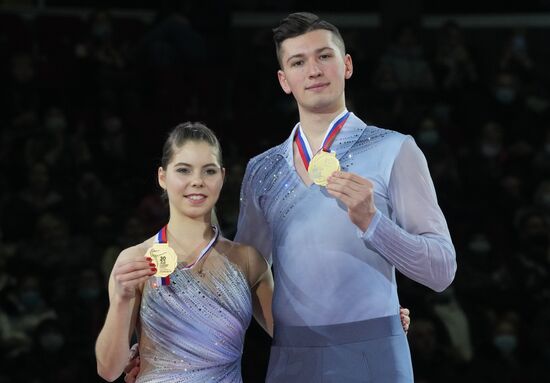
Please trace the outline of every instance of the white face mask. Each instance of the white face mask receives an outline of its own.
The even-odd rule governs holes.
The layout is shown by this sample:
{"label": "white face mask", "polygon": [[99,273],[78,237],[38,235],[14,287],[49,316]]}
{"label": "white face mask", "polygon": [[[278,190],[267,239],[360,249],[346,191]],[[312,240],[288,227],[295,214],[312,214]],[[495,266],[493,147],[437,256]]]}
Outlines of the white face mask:
{"label": "white face mask", "polygon": [[511,354],[516,348],[517,344],[517,340],[515,336],[514,335],[506,334],[501,334],[503,335],[498,335],[493,339],[493,343],[497,349],[499,349],[502,353],[507,354]]}
{"label": "white face mask", "polygon": [[507,87],[500,87],[495,90],[495,96],[498,101],[504,104],[509,104],[513,102],[515,100],[516,96],[515,90],[511,88]]}

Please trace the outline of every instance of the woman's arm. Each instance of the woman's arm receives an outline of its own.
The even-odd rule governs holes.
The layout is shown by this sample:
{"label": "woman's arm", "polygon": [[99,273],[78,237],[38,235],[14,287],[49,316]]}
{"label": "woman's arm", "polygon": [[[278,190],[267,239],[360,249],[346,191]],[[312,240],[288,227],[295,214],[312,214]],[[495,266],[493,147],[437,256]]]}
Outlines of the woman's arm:
{"label": "woman's arm", "polygon": [[143,284],[155,271],[152,267],[150,258],[145,258],[139,246],[122,251],[115,263],[109,281],[109,295],[110,303],[104,325],[97,339],[95,348],[98,374],[107,381],[114,381],[121,375],[128,361],[130,354],[130,338],[135,328],[141,297],[139,289]]}

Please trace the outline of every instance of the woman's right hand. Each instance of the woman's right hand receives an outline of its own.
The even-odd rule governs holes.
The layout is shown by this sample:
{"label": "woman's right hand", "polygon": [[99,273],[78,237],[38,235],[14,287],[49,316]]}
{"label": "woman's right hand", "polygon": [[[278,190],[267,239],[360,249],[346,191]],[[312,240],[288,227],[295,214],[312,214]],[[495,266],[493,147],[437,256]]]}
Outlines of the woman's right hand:
{"label": "woman's right hand", "polygon": [[154,275],[157,269],[151,258],[143,255],[143,251],[139,246],[126,250],[121,253],[117,259],[113,268],[114,292],[115,296],[124,300],[130,300],[136,296],[136,289],[144,283],[150,276]]}

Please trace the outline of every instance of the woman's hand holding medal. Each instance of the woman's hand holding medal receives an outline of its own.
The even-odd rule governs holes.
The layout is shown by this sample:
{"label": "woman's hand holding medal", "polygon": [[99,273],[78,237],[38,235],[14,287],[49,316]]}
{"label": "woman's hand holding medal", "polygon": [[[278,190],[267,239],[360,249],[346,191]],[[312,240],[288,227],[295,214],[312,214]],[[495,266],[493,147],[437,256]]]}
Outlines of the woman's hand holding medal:
{"label": "woman's hand holding medal", "polygon": [[144,256],[142,250],[135,247],[122,252],[115,264],[113,268],[114,292],[119,298],[127,300],[134,298],[136,293],[136,289],[142,284],[151,276],[155,274],[157,270],[155,265],[150,257]]}
{"label": "woman's hand holding medal", "polygon": [[337,171],[327,178],[327,184],[326,188],[328,193],[343,202],[348,209],[348,213],[351,220],[354,224],[360,228],[363,232],[367,230],[373,217],[376,212],[376,208],[374,204],[373,190],[373,186],[372,182],[353,173]]}

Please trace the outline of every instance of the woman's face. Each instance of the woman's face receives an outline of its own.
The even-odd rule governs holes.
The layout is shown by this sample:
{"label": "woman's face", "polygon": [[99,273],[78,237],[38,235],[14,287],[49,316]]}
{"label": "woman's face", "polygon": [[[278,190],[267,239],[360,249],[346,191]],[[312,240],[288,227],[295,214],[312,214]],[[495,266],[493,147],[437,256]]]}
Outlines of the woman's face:
{"label": "woman's face", "polygon": [[218,158],[217,149],[204,141],[188,141],[179,148],[174,148],[174,153],[165,170],[160,166],[158,173],[159,184],[167,192],[170,208],[170,214],[179,213],[193,219],[210,218],[211,211],[218,199],[224,181],[225,169],[221,168]]}

